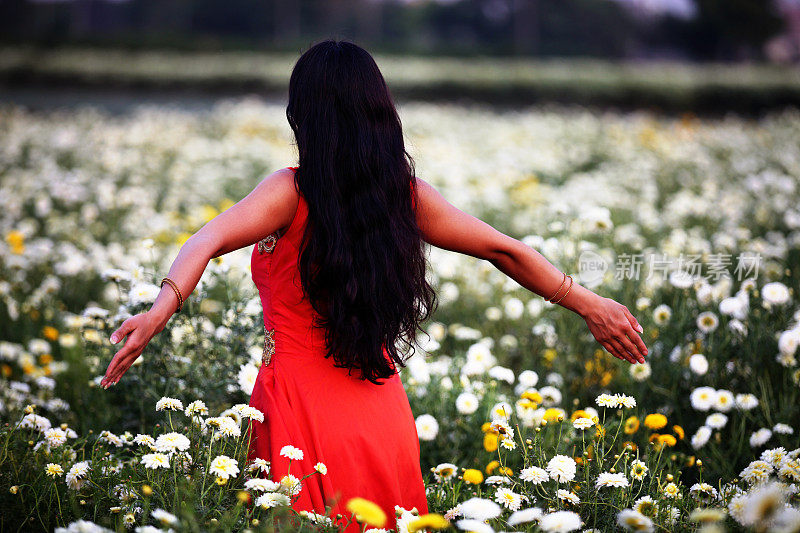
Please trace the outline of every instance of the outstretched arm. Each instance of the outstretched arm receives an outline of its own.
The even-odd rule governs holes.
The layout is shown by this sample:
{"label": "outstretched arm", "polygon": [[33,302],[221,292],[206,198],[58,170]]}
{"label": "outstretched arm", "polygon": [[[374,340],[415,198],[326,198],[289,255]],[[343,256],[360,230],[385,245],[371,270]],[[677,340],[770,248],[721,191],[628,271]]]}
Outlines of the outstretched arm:
{"label": "outstretched arm", "polygon": [[[183,244],[167,275],[178,287],[185,300],[194,289],[211,259],[248,245],[252,245],[271,233],[289,225],[297,207],[298,195],[294,186],[294,175],[290,170],[283,169],[270,174],[246,197],[210,221]],[[169,285],[165,284],[148,312],[129,317],[111,336],[111,342],[115,344],[128,337],[126,343],[114,356],[100,384],[105,388],[116,383],[138,357],[152,338],[163,329],[177,308],[178,302],[177,296]]]}
{"label": "outstretched arm", "polygon": [[[435,246],[490,261],[494,266],[512,278],[525,288],[545,298],[550,298],[562,284],[565,275],[538,252],[520,241],[500,232],[488,224],[454,207],[434,187],[417,177],[417,219],[426,241]],[[559,304],[583,317],[592,334],[604,348],[616,357],[634,363],[643,363],[647,349],[639,334],[643,330],[636,319],[625,306],[611,299],[602,297],[574,282],[570,291]],[[563,296],[565,287],[558,293]]]}

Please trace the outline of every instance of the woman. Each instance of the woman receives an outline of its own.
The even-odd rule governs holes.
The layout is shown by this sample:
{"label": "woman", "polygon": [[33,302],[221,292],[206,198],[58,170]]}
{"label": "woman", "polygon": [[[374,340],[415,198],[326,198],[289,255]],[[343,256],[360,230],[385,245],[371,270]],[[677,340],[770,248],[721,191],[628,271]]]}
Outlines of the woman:
{"label": "woman", "polygon": [[163,286],[150,311],[128,318],[110,338],[114,344],[127,337],[124,347],[115,355],[101,384],[105,387],[116,383],[197,284],[210,259],[254,243],[251,266],[264,308],[265,336],[264,356],[249,404],[266,413],[264,422],[252,422],[250,457],[270,460],[272,479],[279,479],[289,470],[289,458],[280,453],[287,445],[299,448],[303,456],[292,459],[290,473],[298,478],[314,472],[317,462],[327,466],[327,474],[306,478],[294,508],[322,512],[331,504],[332,514],[350,515],[345,506],[348,499],[358,496],[377,502],[388,515],[387,529],[395,527],[394,504],[428,512],[419,459],[419,444],[414,419],[396,367],[405,365],[396,344],[411,347],[420,323],[435,309],[436,297],[425,277],[425,243],[487,260],[528,289],[581,315],[597,340],[614,356],[632,363],[643,362],[647,349],[636,331],[643,331],[625,306],[585,289],[531,248],[452,206],[430,184],[414,176],[413,161],[405,150],[400,120],[382,75],[370,54],[350,42],[328,40],[311,47],[297,62],[290,78],[287,116],[298,146],[299,165],[272,172],[246,197],[205,225],[183,245],[167,276],[176,286]]}

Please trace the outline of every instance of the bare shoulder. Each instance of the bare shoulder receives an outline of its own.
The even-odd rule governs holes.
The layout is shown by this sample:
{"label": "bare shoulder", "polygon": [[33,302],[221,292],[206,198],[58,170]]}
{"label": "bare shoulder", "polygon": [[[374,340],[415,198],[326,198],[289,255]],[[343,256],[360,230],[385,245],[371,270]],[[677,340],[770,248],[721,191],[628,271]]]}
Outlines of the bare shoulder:
{"label": "bare shoulder", "polygon": [[198,233],[204,239],[212,241],[216,256],[253,244],[276,231],[283,232],[290,224],[298,207],[299,193],[295,187],[293,170],[288,169],[280,169],[264,177],[248,195],[206,224]]}
{"label": "bare shoulder", "polygon": [[295,182],[294,171],[288,168],[282,168],[271,173],[264,177],[251,194],[255,196],[257,204],[272,212],[274,218],[280,226],[281,230],[285,230],[293,219],[299,202],[300,195]]}
{"label": "bare shoulder", "polygon": [[425,241],[437,247],[492,261],[514,247],[516,240],[506,235],[479,219],[455,207],[433,186],[423,179],[416,177],[416,208],[417,223],[421,230]]}
{"label": "bare shoulder", "polygon": [[277,188],[282,189],[288,189],[296,193],[297,192],[294,179],[295,172],[289,168],[281,168],[270,173],[262,178],[257,188],[265,187],[271,189]]}

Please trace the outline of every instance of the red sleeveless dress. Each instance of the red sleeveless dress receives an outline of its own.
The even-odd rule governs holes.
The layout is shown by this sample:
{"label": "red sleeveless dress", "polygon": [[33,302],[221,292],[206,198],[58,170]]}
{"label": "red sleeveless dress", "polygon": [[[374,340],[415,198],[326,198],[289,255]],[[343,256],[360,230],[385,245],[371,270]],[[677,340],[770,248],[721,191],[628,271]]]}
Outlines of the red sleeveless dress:
{"label": "red sleeveless dress", "polygon": [[[250,420],[251,438],[248,459],[261,458],[270,462],[269,480],[280,481],[289,468],[289,458],[279,455],[283,446],[290,445],[303,451],[303,460],[292,460],[289,473],[298,478],[314,473],[302,481],[302,488],[292,506],[297,511],[306,510],[324,514],[326,505],[333,505],[329,515],[336,523],[336,513],[347,517],[338,523],[344,525],[351,514],[346,508],[347,501],[354,497],[366,498],[381,506],[387,516],[386,529],[395,528],[395,504],[410,509],[415,506],[422,515],[429,511],[421,472],[418,435],[407,395],[398,373],[378,385],[359,378],[360,370],[334,367],[333,358],[325,358],[324,332],[311,324],[315,312],[303,294],[297,263],[298,252],[308,212],[304,198],[300,195],[295,216],[283,235],[272,234],[255,245],[251,260],[252,277],[258,289],[263,306],[266,337],[264,355],[249,404],[264,413],[264,422]],[[319,461],[327,467],[327,475],[316,473],[314,468]],[[362,531],[354,520],[347,533]]]}

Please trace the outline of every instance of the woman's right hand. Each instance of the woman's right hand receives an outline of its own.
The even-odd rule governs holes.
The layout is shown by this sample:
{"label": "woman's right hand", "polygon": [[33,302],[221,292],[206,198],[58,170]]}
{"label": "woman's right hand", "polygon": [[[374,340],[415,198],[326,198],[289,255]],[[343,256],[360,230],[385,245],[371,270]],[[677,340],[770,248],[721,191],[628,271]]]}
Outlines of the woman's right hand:
{"label": "woman's right hand", "polygon": [[636,319],[625,306],[609,298],[598,296],[586,310],[581,314],[596,340],[609,352],[616,357],[634,364],[645,362],[644,356],[648,353],[647,348],[638,333],[643,333],[643,329]]}
{"label": "woman's right hand", "polygon": [[104,388],[116,384],[122,376],[132,365],[142,352],[151,339],[165,327],[165,322],[157,318],[153,312],[145,312],[131,317],[124,321],[120,327],[111,334],[111,342],[115,344],[127,337],[126,343],[114,356],[100,384]]}

